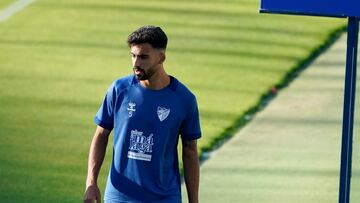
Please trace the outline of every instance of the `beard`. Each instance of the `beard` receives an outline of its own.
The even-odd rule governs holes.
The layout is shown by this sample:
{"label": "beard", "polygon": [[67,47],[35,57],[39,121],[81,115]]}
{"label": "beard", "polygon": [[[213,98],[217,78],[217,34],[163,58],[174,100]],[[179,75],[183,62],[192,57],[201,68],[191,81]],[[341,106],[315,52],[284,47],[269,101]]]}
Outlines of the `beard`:
{"label": "beard", "polygon": [[145,70],[139,67],[134,67],[136,68],[133,68],[134,73],[137,80],[141,81],[142,80],[147,80],[149,79],[149,75],[145,72]]}

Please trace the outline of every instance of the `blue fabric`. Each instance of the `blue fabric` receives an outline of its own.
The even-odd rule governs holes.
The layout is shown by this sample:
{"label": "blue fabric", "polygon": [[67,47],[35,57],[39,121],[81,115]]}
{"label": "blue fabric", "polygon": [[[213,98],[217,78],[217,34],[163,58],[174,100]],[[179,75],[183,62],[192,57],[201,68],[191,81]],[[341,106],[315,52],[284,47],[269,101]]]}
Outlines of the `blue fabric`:
{"label": "blue fabric", "polygon": [[180,134],[182,139],[188,140],[192,140],[200,138],[201,134],[198,109],[195,96],[182,84],[176,79],[173,76],[169,85],[161,90],[152,90],[144,88],[133,75],[116,80],[110,87],[100,108],[95,117],[94,122],[98,125],[109,130],[114,130],[113,156],[112,165],[109,174],[105,194],[105,198],[106,202],[145,202],[174,203],[181,202],[180,180],[178,162],[177,146]]}

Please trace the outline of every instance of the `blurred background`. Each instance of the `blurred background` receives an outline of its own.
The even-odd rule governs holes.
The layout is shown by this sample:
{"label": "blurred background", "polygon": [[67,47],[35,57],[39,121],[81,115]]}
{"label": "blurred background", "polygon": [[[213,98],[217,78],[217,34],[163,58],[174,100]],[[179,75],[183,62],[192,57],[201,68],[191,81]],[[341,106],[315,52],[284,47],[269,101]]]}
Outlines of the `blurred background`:
{"label": "blurred background", "polygon": [[[113,80],[132,73],[129,50],[126,44],[126,38],[134,30],[143,25],[159,25],[168,35],[169,41],[165,66],[166,70],[189,87],[197,97],[200,110],[203,136],[198,145],[200,153],[211,150],[219,141],[232,135],[236,129],[249,119],[246,114],[257,110],[265,97],[274,93],[274,89],[282,87],[288,80],[291,73],[302,68],[317,55],[343,31],[346,24],[344,19],[267,15],[258,13],[259,0],[140,0],[136,1],[114,0],[37,0],[0,23],[0,202],[78,202],[82,200],[85,184],[88,151],[95,128],[93,118],[101,103],[106,90]],[[110,140],[107,153],[99,179],[100,188],[104,189],[112,153]],[[0,14],[8,13],[7,8],[17,1],[9,0],[0,0]]]}

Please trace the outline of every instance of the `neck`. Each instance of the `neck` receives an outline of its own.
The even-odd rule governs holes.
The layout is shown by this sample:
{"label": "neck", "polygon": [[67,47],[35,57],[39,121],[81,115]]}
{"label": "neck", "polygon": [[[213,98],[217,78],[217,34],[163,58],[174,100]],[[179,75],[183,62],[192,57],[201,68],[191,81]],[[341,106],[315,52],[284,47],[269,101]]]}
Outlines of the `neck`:
{"label": "neck", "polygon": [[154,90],[159,90],[164,88],[170,84],[170,78],[168,74],[163,69],[160,71],[158,71],[151,76],[152,77],[147,80],[141,80],[140,83],[143,87]]}

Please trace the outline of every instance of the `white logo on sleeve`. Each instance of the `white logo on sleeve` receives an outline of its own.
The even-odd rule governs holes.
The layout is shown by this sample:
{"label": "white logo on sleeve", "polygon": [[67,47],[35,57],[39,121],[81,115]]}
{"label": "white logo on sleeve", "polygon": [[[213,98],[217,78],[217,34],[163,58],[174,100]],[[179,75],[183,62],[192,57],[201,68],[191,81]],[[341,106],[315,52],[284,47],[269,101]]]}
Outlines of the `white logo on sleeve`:
{"label": "white logo on sleeve", "polygon": [[168,116],[170,112],[170,109],[167,109],[163,107],[158,106],[157,110],[157,114],[160,121],[164,121]]}
{"label": "white logo on sleeve", "polygon": [[134,111],[135,112],[136,111],[135,106],[136,108],[136,103],[132,102],[129,102],[128,105],[128,109],[127,107],[128,112],[128,116],[131,117],[132,117]]}
{"label": "white logo on sleeve", "polygon": [[153,138],[153,134],[151,134],[147,137],[143,135],[143,132],[136,130],[131,130],[130,140],[130,144],[128,154],[128,158],[133,159],[147,161],[151,161],[152,155],[151,156],[152,150],[152,146],[154,145]]}

